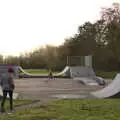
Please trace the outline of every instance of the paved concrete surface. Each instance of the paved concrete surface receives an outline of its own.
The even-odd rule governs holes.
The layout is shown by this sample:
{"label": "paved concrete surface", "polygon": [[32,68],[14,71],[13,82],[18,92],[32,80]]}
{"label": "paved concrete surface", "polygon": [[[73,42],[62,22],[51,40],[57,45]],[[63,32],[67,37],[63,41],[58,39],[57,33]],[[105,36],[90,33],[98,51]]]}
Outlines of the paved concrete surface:
{"label": "paved concrete surface", "polygon": [[16,79],[15,82],[15,92],[20,93],[19,98],[20,99],[36,99],[46,101],[52,99],[56,99],[58,98],[54,96],[65,95],[72,95],[76,96],[74,95],[84,96],[89,95],[90,92],[95,91],[99,89],[101,89],[101,87],[99,86],[88,86],[82,85],[79,81],[75,81],[71,79],[67,79],[57,78],[54,80],[49,80],[49,82],[47,78],[33,78],[29,79],[28,78],[24,79]]}

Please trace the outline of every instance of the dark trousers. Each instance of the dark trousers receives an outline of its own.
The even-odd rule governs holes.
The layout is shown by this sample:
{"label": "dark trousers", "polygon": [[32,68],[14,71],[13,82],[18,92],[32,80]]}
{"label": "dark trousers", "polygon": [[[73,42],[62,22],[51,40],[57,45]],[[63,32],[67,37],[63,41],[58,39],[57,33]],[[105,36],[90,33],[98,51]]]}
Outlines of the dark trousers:
{"label": "dark trousers", "polygon": [[9,98],[10,106],[10,110],[13,110],[13,91],[5,90],[3,90],[3,98],[1,104],[1,109],[4,109],[4,105],[7,97],[7,94],[9,94]]}

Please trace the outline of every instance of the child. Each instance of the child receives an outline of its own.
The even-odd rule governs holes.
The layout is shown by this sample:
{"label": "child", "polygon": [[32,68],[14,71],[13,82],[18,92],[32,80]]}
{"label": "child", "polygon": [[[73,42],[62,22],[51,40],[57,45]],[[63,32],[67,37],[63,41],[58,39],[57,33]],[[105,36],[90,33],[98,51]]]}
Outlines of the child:
{"label": "child", "polygon": [[15,87],[13,78],[14,74],[14,70],[11,66],[9,69],[8,67],[8,72],[7,73],[2,75],[1,79],[0,84],[2,88],[3,94],[3,96],[1,104],[1,112],[5,112],[4,107],[4,106],[6,99],[8,93],[10,98],[10,100],[9,98],[10,102],[10,110],[12,113],[13,109],[13,92]]}

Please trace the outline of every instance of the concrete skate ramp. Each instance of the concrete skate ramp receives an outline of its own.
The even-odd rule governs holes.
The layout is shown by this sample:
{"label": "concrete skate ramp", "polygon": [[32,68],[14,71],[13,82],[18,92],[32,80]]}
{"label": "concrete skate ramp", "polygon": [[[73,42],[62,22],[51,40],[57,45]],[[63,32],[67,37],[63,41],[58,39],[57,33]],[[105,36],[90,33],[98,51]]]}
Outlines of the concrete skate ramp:
{"label": "concrete skate ramp", "polygon": [[105,83],[103,78],[96,76],[94,71],[93,68],[89,67],[85,66],[87,67],[83,66],[85,67],[81,66],[77,66],[73,67],[70,67],[71,76],[74,80],[78,80],[85,85],[104,85]]}
{"label": "concrete skate ramp", "polygon": [[[57,74],[54,74],[54,77],[59,77],[57,78],[62,77],[68,77],[66,78],[71,77],[73,78],[78,77],[85,77],[94,78],[95,76],[95,74],[92,68],[87,67],[75,66],[69,66],[71,67],[67,66],[66,66],[63,71]],[[46,77],[44,78],[48,77],[48,74],[31,74],[26,72],[21,68],[23,67],[19,67],[20,72],[24,73],[23,74],[23,77],[26,78],[39,78]]]}
{"label": "concrete skate ramp", "polygon": [[60,76],[70,76],[70,67],[68,66],[66,66],[63,71],[55,75]]}
{"label": "concrete skate ramp", "polygon": [[[23,73],[23,75],[19,77],[30,78],[48,78],[48,74],[31,74],[26,72],[21,68],[23,67],[19,67],[19,71]],[[57,74],[52,75],[56,78],[68,78],[69,76],[68,77],[66,73],[68,70],[68,68],[64,68],[66,69],[62,72],[63,73]]]}
{"label": "concrete skate ramp", "polygon": [[92,68],[91,67],[87,67],[77,66],[75,67],[70,67],[71,77],[94,77],[95,75],[95,74]]}
{"label": "concrete skate ramp", "polygon": [[120,74],[117,74],[113,81],[107,86],[104,88],[98,91],[94,92],[91,93],[92,96],[96,98],[120,98]]}

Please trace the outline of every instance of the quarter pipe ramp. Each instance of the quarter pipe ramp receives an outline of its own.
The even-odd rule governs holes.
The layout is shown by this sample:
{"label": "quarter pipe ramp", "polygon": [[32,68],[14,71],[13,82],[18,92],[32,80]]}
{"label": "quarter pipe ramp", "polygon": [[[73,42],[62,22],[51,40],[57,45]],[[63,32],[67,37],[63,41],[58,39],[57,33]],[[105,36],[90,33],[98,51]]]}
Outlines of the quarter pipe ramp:
{"label": "quarter pipe ramp", "polygon": [[104,88],[98,91],[94,92],[91,93],[92,96],[96,98],[120,98],[120,74],[117,74],[113,81],[107,86]]}

